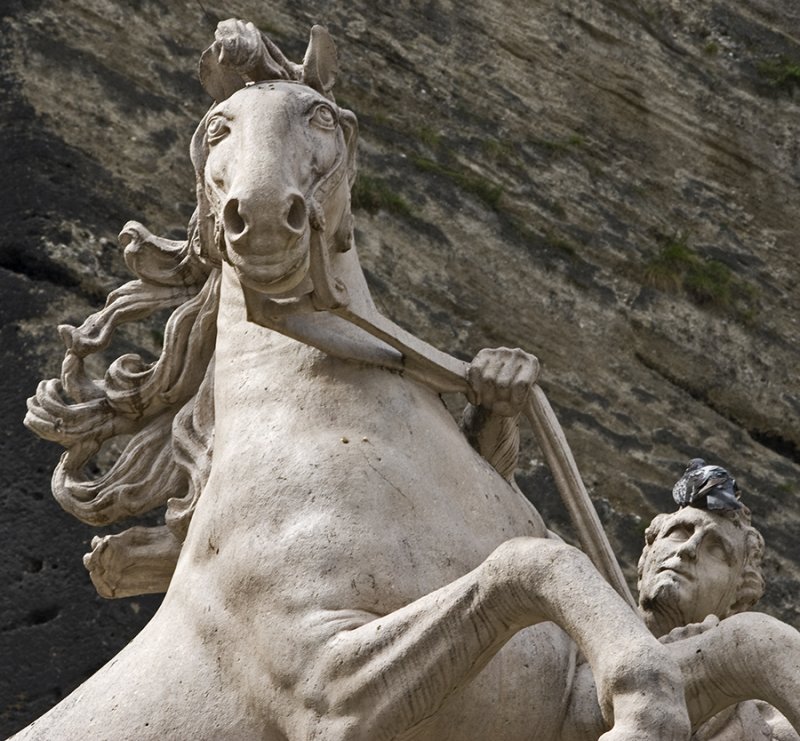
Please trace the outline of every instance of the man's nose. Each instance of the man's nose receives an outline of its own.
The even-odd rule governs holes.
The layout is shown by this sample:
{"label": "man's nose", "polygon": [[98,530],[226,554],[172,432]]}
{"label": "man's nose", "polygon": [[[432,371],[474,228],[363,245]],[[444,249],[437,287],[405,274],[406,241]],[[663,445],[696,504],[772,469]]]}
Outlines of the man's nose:
{"label": "man's nose", "polygon": [[676,552],[679,557],[692,560],[696,559],[698,549],[702,540],[702,533],[695,533],[678,547]]}

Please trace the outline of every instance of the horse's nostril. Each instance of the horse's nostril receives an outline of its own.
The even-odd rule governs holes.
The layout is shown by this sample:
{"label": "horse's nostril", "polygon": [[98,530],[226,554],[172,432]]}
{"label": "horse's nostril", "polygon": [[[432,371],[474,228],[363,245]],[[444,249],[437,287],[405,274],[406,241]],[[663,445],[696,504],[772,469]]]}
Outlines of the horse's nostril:
{"label": "horse's nostril", "polygon": [[240,205],[238,199],[231,197],[225,205],[223,211],[223,221],[226,233],[230,239],[241,235],[246,231],[247,225],[240,213],[239,208]]}
{"label": "horse's nostril", "polygon": [[290,228],[298,232],[302,232],[305,228],[307,219],[307,211],[304,199],[299,194],[291,195],[291,203],[287,217],[287,223]]}

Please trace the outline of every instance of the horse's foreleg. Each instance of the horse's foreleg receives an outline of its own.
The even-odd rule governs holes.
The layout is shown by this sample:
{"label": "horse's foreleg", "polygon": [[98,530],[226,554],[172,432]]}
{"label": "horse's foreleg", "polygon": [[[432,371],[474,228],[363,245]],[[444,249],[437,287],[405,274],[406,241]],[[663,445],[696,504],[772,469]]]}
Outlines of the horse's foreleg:
{"label": "horse's foreleg", "polygon": [[648,632],[640,618],[599,574],[586,555],[574,548],[548,540],[548,551],[537,552],[528,539],[515,539],[502,545],[486,562],[490,566],[496,559],[499,567],[509,569],[513,589],[506,591],[506,596],[513,602],[517,618],[528,619],[531,614],[537,615],[537,620],[551,620],[566,631],[577,643],[592,669],[602,717],[611,730],[602,736],[602,741],[658,741],[688,740],[690,728],[684,700],[680,670],[661,644]]}
{"label": "horse's foreleg", "polygon": [[575,639],[593,665],[607,720],[616,722],[607,739],[683,741],[690,735],[679,672],[664,649],[646,630],[641,621],[607,585],[580,551],[556,541],[521,537],[504,544],[473,572],[389,615],[339,631],[316,652],[311,681],[304,686],[304,706],[313,712],[305,737],[323,739],[400,739],[436,712],[450,695],[466,685],[514,633],[526,626],[545,621],[555,621]]}
{"label": "horse's foreleg", "polygon": [[800,633],[790,626],[762,613],[740,613],[724,620],[717,626],[697,636],[667,645],[683,670],[687,704],[694,726],[732,704],[749,699],[763,700],[781,711],[798,732],[800,732]]}
{"label": "horse's foreleg", "polygon": [[99,594],[103,597],[111,599],[145,594],[166,592],[174,572],[181,549],[181,544],[166,526],[152,527],[135,526],[117,534],[92,538],[92,551],[84,556],[84,563]]}

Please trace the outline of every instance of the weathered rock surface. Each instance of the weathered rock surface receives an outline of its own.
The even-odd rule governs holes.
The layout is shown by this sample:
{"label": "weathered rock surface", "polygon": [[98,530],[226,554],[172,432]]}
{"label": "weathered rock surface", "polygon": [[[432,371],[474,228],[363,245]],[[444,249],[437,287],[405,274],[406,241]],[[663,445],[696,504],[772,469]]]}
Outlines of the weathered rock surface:
{"label": "weathered rock surface", "polygon": [[[441,348],[467,358],[486,345],[518,345],[538,354],[545,368],[542,383],[560,414],[581,470],[632,584],[644,527],[654,512],[671,507],[669,489],[689,458],[699,455],[734,470],[768,544],[766,610],[800,628],[800,379],[800,304],[796,248],[800,225],[800,10],[781,0],[590,2],[374,4],[356,1],[337,11],[322,2],[261,4],[14,0],[3,4],[0,32],[0,279],[2,290],[3,435],[4,597],[0,603],[0,731],[11,732],[53,704],[117,651],[154,612],[157,598],[105,602],[95,595],[79,560],[94,532],[60,512],[49,494],[49,475],[60,451],[37,440],[21,427],[25,401],[39,379],[57,374],[62,350],[55,325],[80,322],[126,275],[114,234],[132,217],[161,235],[180,236],[193,207],[193,176],[188,158],[188,140],[207,103],[193,70],[218,18],[244,16],[268,32],[293,57],[302,55],[311,23],[324,22],[338,41],[342,74],[337,97],[359,115],[363,145],[357,216],[361,257],[385,313]],[[529,441],[520,480],[555,528],[570,536],[540,456]],[[120,340],[124,347],[155,349],[159,328],[147,327]]]}

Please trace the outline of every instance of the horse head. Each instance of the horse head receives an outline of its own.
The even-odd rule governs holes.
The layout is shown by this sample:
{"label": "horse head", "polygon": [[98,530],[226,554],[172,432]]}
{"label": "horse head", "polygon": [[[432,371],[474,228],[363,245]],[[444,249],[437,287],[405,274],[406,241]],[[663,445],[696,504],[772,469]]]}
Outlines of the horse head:
{"label": "horse head", "polygon": [[353,113],[337,106],[329,94],[297,80],[284,78],[247,84],[213,106],[199,125],[192,144],[192,156],[197,175],[201,240],[206,255],[229,262],[244,286],[275,298],[310,294],[314,287],[309,275],[314,237],[340,252],[346,251],[351,243],[350,189],[356,173],[357,122]]}

